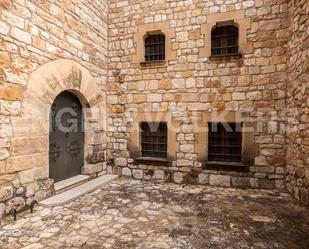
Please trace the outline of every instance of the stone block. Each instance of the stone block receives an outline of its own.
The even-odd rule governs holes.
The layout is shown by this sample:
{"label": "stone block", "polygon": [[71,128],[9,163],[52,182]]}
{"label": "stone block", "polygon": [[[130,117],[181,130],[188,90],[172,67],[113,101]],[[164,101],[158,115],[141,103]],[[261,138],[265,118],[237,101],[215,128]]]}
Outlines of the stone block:
{"label": "stone block", "polygon": [[219,175],[210,175],[210,185],[214,186],[229,187],[230,187],[231,183],[231,176]]}
{"label": "stone block", "polygon": [[165,174],[163,170],[156,170],[154,175],[155,177],[155,179],[160,180],[164,180],[165,176]]}
{"label": "stone block", "polygon": [[184,79],[180,78],[175,78],[177,79],[173,79],[172,82],[172,88],[175,89],[181,88],[185,88],[185,83]]}
{"label": "stone block", "polygon": [[[11,63],[11,59],[9,54],[8,52],[4,52],[0,51],[0,65],[5,68],[9,68]],[[0,86],[1,88],[1,84]]]}
{"label": "stone block", "polygon": [[[4,83],[5,84],[0,84],[0,99],[3,99],[9,101],[15,101],[22,100],[23,96],[23,91],[22,87],[16,84]],[[1,61],[0,63],[1,65]]]}
{"label": "stone block", "polygon": [[15,138],[11,140],[11,152],[12,156],[28,155],[32,154],[39,153],[47,152],[49,148],[48,141],[48,137],[46,136],[42,136],[40,137],[31,137],[19,138]]}
{"label": "stone block", "polygon": [[24,171],[19,172],[18,174],[20,181],[21,184],[24,184],[29,183],[34,181],[43,179],[47,179],[49,175],[48,174],[48,167],[38,167],[40,168],[35,168]]}
{"label": "stone block", "polygon": [[115,166],[117,166],[126,167],[127,165],[127,159],[125,158],[116,158],[114,161]]}
{"label": "stone block", "polygon": [[193,166],[193,161],[190,160],[180,159],[178,160],[177,161],[177,166],[180,167],[188,167]]}
{"label": "stone block", "polygon": [[25,202],[24,198],[20,197],[16,197],[10,200],[6,203],[6,214],[9,214],[13,209],[20,210],[25,206]]}
{"label": "stone block", "polygon": [[146,95],[142,94],[137,94],[133,96],[133,99],[134,103],[142,103],[146,102]]}
{"label": "stone block", "polygon": [[137,179],[143,179],[143,170],[135,169],[133,169],[133,177]]}
{"label": "stone block", "polygon": [[1,184],[0,187],[0,202],[6,201],[7,200],[13,197],[14,192],[13,187],[11,184]]}
{"label": "stone block", "polygon": [[208,174],[199,174],[198,179],[198,183],[204,185],[205,185],[209,184],[210,178]]}
{"label": "stone block", "polygon": [[232,177],[232,186],[239,187],[249,187],[251,186],[250,182],[250,178],[248,177]]}
{"label": "stone block", "polygon": [[250,178],[250,187],[255,189],[259,188],[259,180],[254,178]]}
{"label": "stone block", "polygon": [[33,37],[32,39],[33,43],[32,45],[36,48],[43,51],[46,49],[46,42],[42,39],[38,37]]}
{"label": "stone block", "polygon": [[0,160],[4,160],[8,158],[9,158],[10,155],[7,149],[6,148],[2,148],[1,150],[0,148]]}
{"label": "stone block", "polygon": [[184,144],[180,145],[180,152],[189,153],[193,153],[194,151],[194,145],[192,144]]}
{"label": "stone block", "polygon": [[124,106],[120,105],[116,105],[112,107],[112,112],[115,113],[123,113],[125,111]]}
{"label": "stone block", "polygon": [[183,174],[180,172],[175,172],[173,176],[174,182],[180,184],[183,182]]}
{"label": "stone block", "polygon": [[260,157],[256,157],[255,160],[255,165],[261,166],[268,165],[268,164],[267,160],[265,156],[258,156]]}
{"label": "stone block", "polygon": [[19,41],[27,44],[31,44],[32,40],[31,38],[31,34],[15,27],[12,27],[11,31],[10,33],[12,37]]}
{"label": "stone block", "polygon": [[260,188],[265,189],[275,189],[275,182],[274,180],[264,179],[259,179],[259,184]]}
{"label": "stone block", "polygon": [[98,163],[94,164],[85,164],[82,169],[82,173],[86,175],[89,175],[101,172],[102,170],[103,172],[103,163]]}
{"label": "stone block", "polygon": [[114,166],[113,169],[113,174],[116,175],[121,175],[122,173],[122,167],[116,166]]}
{"label": "stone block", "polygon": [[132,175],[131,169],[126,167],[127,168],[123,168],[122,171],[122,175],[126,176],[131,177]]}
{"label": "stone block", "polygon": [[167,90],[171,88],[171,81],[168,79],[162,79],[159,83],[159,89],[163,90]]}
{"label": "stone block", "polygon": [[150,102],[161,102],[162,100],[162,95],[160,94],[151,94],[147,95],[147,101]]}
{"label": "stone block", "polygon": [[176,41],[179,42],[184,42],[188,41],[188,32],[184,31],[182,32],[178,32],[176,35]]}
{"label": "stone block", "polygon": [[8,173],[12,173],[21,171],[33,168],[34,167],[39,167],[46,166],[47,168],[49,159],[48,157],[48,153],[38,153],[40,154],[35,154],[23,156],[12,157],[7,160],[7,165],[6,172]]}

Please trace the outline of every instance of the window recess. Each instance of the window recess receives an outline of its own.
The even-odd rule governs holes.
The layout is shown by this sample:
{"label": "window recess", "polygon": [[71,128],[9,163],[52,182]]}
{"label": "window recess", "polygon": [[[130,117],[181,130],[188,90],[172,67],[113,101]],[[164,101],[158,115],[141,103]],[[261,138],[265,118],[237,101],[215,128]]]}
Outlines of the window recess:
{"label": "window recess", "polygon": [[143,122],[140,124],[141,134],[141,156],[144,158],[162,158],[166,159],[167,157],[167,124],[165,123],[151,123]]}

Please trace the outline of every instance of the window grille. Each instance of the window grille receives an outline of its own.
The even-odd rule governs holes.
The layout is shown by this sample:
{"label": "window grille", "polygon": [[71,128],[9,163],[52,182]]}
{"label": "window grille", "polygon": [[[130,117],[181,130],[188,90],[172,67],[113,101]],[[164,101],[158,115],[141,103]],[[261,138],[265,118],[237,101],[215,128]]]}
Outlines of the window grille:
{"label": "window grille", "polygon": [[238,52],[238,28],[234,26],[230,25],[228,26],[216,27],[212,32],[212,54],[213,56],[220,55],[228,55],[237,54]]}
{"label": "window grille", "polygon": [[145,39],[145,61],[147,62],[156,61],[165,60],[165,35],[161,34],[156,34],[154,35],[148,35]]}
{"label": "window grille", "polygon": [[208,158],[209,161],[228,162],[241,162],[242,158],[242,133],[241,124],[231,123],[224,123],[226,124],[218,123],[209,123],[209,135]]}
{"label": "window grille", "polygon": [[141,123],[140,128],[141,126],[141,137],[142,157],[168,158],[167,157],[167,127],[166,123],[148,123],[144,122],[146,123]]}

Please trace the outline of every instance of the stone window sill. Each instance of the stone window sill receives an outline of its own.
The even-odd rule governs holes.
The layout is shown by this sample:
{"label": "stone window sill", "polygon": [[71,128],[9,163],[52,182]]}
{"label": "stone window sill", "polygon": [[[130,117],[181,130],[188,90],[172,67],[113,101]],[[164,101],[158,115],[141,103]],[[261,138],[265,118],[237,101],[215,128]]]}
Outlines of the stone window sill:
{"label": "stone window sill", "polygon": [[167,166],[168,164],[168,160],[166,158],[162,158],[146,157],[135,158],[136,163],[141,164],[150,165],[163,166]]}
{"label": "stone window sill", "polygon": [[162,67],[166,66],[166,61],[164,60],[159,60],[157,61],[149,61],[141,62],[140,65],[142,68],[149,68],[158,67]]}
{"label": "stone window sill", "polygon": [[248,172],[249,168],[248,166],[240,162],[226,162],[212,161],[208,161],[203,164],[203,169],[207,170],[226,171],[246,172]]}
{"label": "stone window sill", "polygon": [[213,55],[209,57],[210,61],[218,62],[227,61],[239,60],[242,59],[242,54],[240,53],[235,53],[237,54],[233,54],[217,55]]}

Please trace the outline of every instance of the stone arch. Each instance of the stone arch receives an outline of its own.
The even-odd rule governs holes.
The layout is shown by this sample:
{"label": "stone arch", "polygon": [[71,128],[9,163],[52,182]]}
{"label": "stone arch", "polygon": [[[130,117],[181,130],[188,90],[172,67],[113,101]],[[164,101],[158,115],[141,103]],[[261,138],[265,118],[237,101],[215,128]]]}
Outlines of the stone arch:
{"label": "stone arch", "polygon": [[[21,117],[16,117],[12,122],[14,136],[12,140],[12,157],[24,157],[23,160],[29,160],[29,163],[25,163],[26,167],[15,169],[18,173],[20,181],[23,183],[48,178],[49,174],[48,156],[49,144],[49,115],[51,106],[57,96],[64,91],[68,91],[77,96],[83,106],[85,127],[84,166],[82,170],[83,174],[91,174],[99,172],[103,170],[103,166],[106,124],[105,96],[98,85],[96,80],[86,68],[74,61],[66,59],[59,59],[47,63],[41,66],[30,75],[27,87],[24,93],[24,97],[22,105],[22,113]],[[20,150],[21,145],[30,147],[24,151]],[[34,159],[40,154],[38,162]],[[100,153],[99,157],[97,153]]]}

